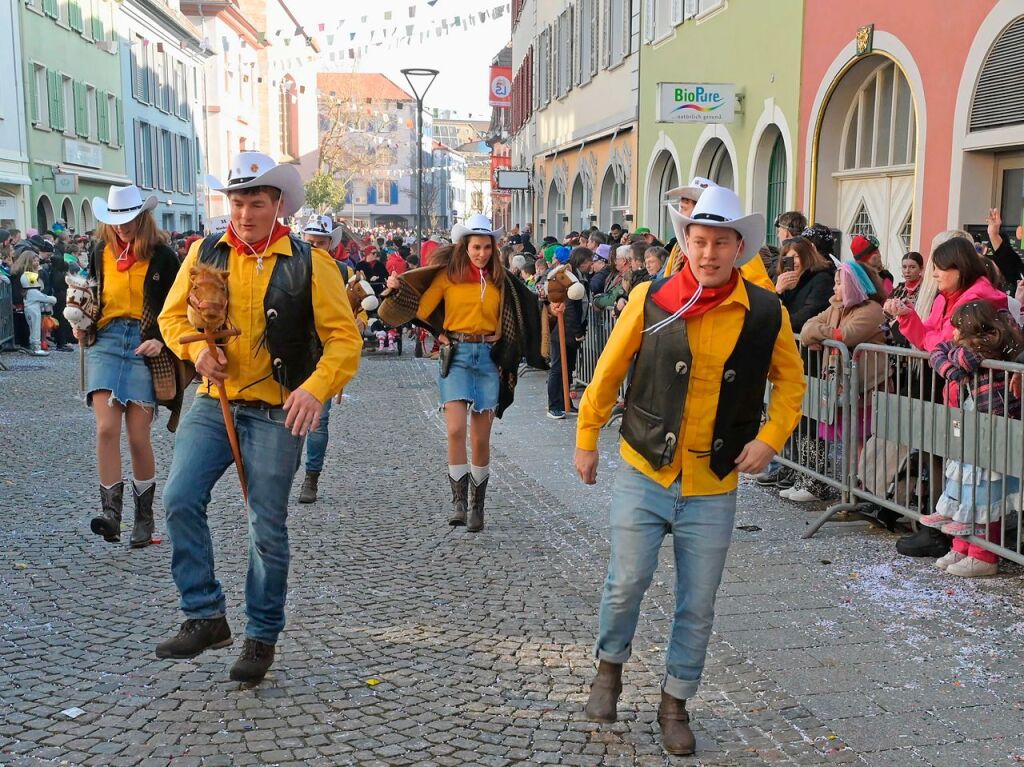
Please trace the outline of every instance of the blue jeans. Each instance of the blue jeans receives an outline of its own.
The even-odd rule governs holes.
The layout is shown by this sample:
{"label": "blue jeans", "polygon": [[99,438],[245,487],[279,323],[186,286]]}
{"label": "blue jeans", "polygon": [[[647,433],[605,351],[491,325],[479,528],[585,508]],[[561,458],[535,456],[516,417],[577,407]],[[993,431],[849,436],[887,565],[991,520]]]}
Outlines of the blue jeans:
{"label": "blue jeans", "polygon": [[333,398],[329,398],[324,404],[317,429],[307,435],[305,471],[318,472],[322,471],[329,438],[329,416],[332,404]]}
{"label": "blue jeans", "polygon": [[721,495],[681,497],[679,479],[666,489],[625,463],[616,476],[609,513],[611,540],[610,562],[602,597],[595,657],[608,662],[622,664],[630,657],[642,600],[657,567],[659,550],[666,534],[672,534],[676,566],[675,609],[670,641],[667,650],[664,690],[677,699],[689,699],[696,693],[702,674],[714,616],[714,601],[720,584],[733,527],[736,507],[736,491]]}
{"label": "blue jeans", "polygon": [[[286,599],[289,558],[287,515],[290,488],[301,458],[302,438],[293,436],[284,426],[285,412],[281,407],[269,411],[237,405],[233,410],[242,458],[248,470],[248,514],[249,560],[246,584],[247,637],[271,644],[275,643],[285,624],[284,608]],[[167,528],[172,544],[172,576],[181,595],[181,609],[188,618],[212,618],[226,615],[226,600],[214,570],[213,547],[206,514],[213,487],[234,461],[217,398],[198,396],[178,427],[173,459],[163,495]]]}

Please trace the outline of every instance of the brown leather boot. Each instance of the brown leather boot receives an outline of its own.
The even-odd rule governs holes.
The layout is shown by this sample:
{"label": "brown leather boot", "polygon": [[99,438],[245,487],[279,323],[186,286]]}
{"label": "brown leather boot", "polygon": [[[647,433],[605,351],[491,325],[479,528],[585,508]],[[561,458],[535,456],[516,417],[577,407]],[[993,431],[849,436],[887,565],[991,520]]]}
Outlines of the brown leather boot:
{"label": "brown leather boot", "polygon": [[600,660],[597,675],[592,684],[589,698],[585,707],[585,716],[592,721],[609,723],[617,721],[617,702],[622,690],[622,664],[615,664]]}
{"label": "brown leather boot", "polygon": [[662,690],[661,701],[658,712],[658,722],[661,729],[663,747],[666,752],[673,755],[692,755],[695,750],[695,738],[689,724],[689,715],[686,709],[686,701],[675,698]]}
{"label": "brown leather boot", "polygon": [[452,500],[453,508],[449,520],[449,526],[465,526],[467,521],[468,499],[468,495],[470,479],[470,475],[467,474],[458,480],[453,479],[450,475],[448,477],[452,492]]}

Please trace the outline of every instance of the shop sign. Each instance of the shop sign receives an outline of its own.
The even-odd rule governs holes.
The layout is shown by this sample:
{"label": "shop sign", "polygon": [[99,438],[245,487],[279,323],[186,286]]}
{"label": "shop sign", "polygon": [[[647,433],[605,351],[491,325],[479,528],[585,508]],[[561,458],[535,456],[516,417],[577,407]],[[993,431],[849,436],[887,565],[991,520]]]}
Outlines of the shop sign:
{"label": "shop sign", "polygon": [[490,72],[489,105],[493,107],[511,107],[512,77],[512,71],[511,67],[506,67],[492,66]]}
{"label": "shop sign", "polygon": [[98,168],[102,168],[103,164],[102,159],[102,149],[98,146],[75,140],[65,138],[64,143],[64,158],[65,162],[88,167]]}
{"label": "shop sign", "polygon": [[735,120],[737,95],[735,84],[689,83],[658,83],[657,122],[686,123],[731,123]]}
{"label": "shop sign", "polygon": [[79,191],[77,174],[59,173],[54,173],[55,192],[59,194],[74,194]]}

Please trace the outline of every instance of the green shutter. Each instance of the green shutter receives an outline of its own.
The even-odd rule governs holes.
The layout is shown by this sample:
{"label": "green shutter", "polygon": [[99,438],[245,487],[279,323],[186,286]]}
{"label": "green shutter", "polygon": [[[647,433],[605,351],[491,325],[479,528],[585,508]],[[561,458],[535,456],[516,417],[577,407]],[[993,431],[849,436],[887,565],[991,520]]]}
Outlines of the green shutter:
{"label": "green shutter", "polygon": [[89,136],[87,93],[85,83],[73,82],[73,96],[75,111],[75,129],[78,136],[85,137]]}
{"label": "green shutter", "polygon": [[95,16],[92,19],[92,33],[95,41],[104,41],[105,39],[104,23],[99,17]]}
{"label": "green shutter", "polygon": [[38,101],[38,93],[36,77],[36,68],[34,64],[30,62],[28,66],[29,72],[29,94],[31,117],[32,124],[37,124],[40,119]]}
{"label": "green shutter", "polygon": [[110,138],[109,125],[109,112],[108,95],[106,91],[96,89],[96,108],[98,128],[98,141],[109,143]]}
{"label": "green shutter", "polygon": [[50,127],[55,130],[63,131],[65,127],[63,104],[63,85],[62,78],[59,72],[47,70],[48,98],[50,117]]}
{"label": "green shutter", "polygon": [[44,14],[52,18],[57,18],[59,14],[59,9],[58,0],[43,0],[42,6]]}
{"label": "green shutter", "polygon": [[119,146],[124,146],[124,129],[123,120],[122,101],[119,97],[115,99],[115,111],[117,134],[117,142]]}
{"label": "green shutter", "polygon": [[82,10],[77,0],[69,0],[68,7],[68,18],[69,26],[74,30],[81,33],[84,28]]}

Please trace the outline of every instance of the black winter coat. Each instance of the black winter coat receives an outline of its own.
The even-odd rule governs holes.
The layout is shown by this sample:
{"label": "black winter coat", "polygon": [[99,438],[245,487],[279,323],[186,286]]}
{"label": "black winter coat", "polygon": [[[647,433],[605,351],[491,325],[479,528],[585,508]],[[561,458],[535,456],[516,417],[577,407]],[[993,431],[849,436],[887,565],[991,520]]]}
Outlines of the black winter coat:
{"label": "black winter coat", "polygon": [[779,297],[789,313],[793,333],[798,335],[806,321],[829,308],[830,300],[834,292],[835,278],[835,269],[831,267],[814,272],[802,272],[796,287],[784,292]]}

